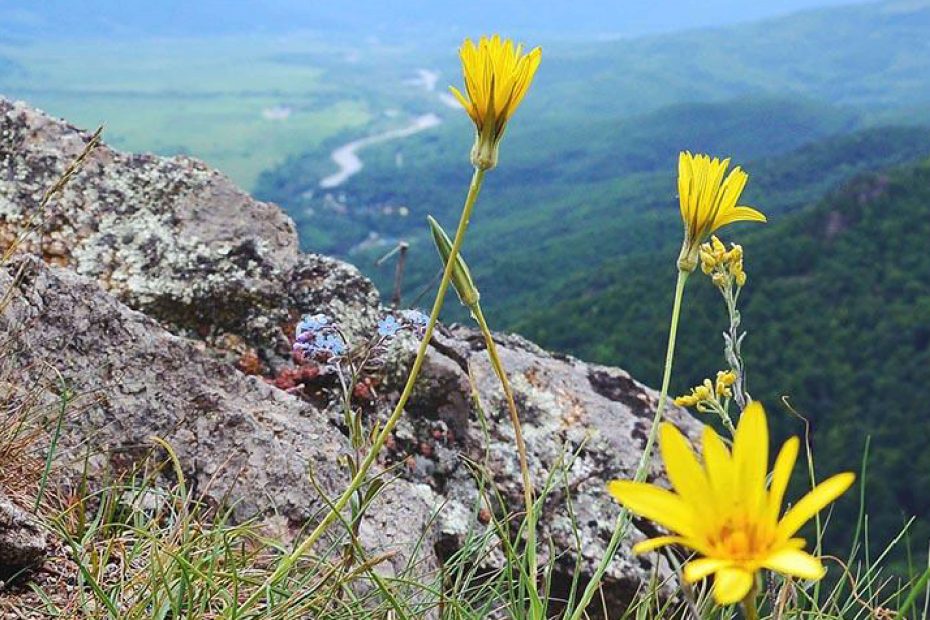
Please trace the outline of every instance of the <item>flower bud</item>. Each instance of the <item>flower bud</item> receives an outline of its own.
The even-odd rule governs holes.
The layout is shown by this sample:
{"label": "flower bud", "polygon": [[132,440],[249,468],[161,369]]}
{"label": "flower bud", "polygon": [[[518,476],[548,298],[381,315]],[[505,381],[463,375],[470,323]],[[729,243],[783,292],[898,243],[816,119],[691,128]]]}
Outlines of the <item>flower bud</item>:
{"label": "flower bud", "polygon": [[708,275],[711,273],[716,265],[716,260],[712,254],[706,250],[706,246],[702,246],[699,253],[702,271]]}
{"label": "flower bud", "polygon": [[[480,295],[471,276],[470,272],[460,252],[456,257],[455,265],[453,266],[451,280],[462,304],[471,309],[478,305]],[[449,260],[453,244],[439,223],[431,216],[427,216],[435,244],[445,267]]]}

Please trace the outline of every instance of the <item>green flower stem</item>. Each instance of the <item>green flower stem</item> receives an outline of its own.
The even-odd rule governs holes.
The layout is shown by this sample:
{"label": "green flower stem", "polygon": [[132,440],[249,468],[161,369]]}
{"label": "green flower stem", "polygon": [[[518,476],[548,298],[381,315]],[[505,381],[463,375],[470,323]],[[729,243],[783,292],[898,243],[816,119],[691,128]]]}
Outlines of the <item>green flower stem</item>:
{"label": "green flower stem", "polygon": [[758,591],[758,584],[754,582],[753,586],[745,598],[742,603],[746,620],[759,620],[759,615],[756,603],[756,599]]}
{"label": "green flower stem", "polygon": [[523,482],[524,498],[526,514],[526,551],[527,569],[529,574],[530,602],[533,611],[532,618],[542,618],[542,606],[538,595],[536,549],[536,526],[534,494],[529,470],[526,446],[510,383],[499,357],[497,347],[479,304],[475,303],[470,308],[484,338],[489,359],[500,381],[507,403],[515,436]]}
{"label": "green flower stem", "polygon": [[325,516],[308,536],[292,553],[284,557],[274,572],[265,582],[262,587],[255,590],[241,608],[247,609],[256,603],[263,592],[268,591],[281,581],[290,571],[296,562],[307,553],[350,501],[354,494],[366,481],[368,472],[374,464],[383,446],[401,417],[414,388],[418,376],[423,364],[450,283],[451,275],[469,223],[473,208],[479,194],[486,170],[475,168],[453,243],[449,260],[445,267],[424,335],[421,341],[412,367],[401,395],[392,413],[375,439],[369,451],[349,485]]}
{"label": "green flower stem", "polygon": [[728,336],[725,340],[725,348],[724,355],[737,378],[732,390],[734,399],[741,413],[751,401],[747,390],[745,372],[741,351],[741,336],[740,332],[741,316],[737,306],[741,288],[732,289],[732,285],[728,284],[727,289],[722,292],[727,308],[730,323]]}
{"label": "green flower stem", "polygon": [[719,417],[724,426],[730,434],[731,438],[735,438],[736,429],[729,415],[727,402],[721,403],[716,400],[711,400],[702,402],[706,404],[706,408],[698,407],[698,411],[702,413],[710,413],[709,409]]}
{"label": "green flower stem", "polygon": [[[679,269],[674,298],[663,378],[657,408],[649,435],[634,480],[641,482],[645,480],[659,428],[667,404],[669,387],[674,356],[681,305],[685,285],[691,272],[685,269]],[[586,608],[590,603],[600,586],[601,580],[620,543],[626,535],[630,520],[630,512],[623,506],[618,516],[613,533],[604,556],[583,593],[569,620],[579,620],[584,616]]]}
{"label": "green flower stem", "polygon": [[635,478],[638,483],[645,480],[660,425],[662,421],[668,398],[668,393],[674,357],[681,306],[685,284],[691,272],[680,269],[678,273],[667,347],[664,371],[657,409]]}

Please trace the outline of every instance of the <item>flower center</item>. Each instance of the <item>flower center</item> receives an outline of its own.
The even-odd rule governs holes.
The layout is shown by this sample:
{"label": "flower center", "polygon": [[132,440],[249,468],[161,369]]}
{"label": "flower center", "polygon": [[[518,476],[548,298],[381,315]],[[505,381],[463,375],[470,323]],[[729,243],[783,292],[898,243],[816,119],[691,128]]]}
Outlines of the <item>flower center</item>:
{"label": "flower center", "polygon": [[751,523],[739,523],[727,522],[710,541],[712,545],[722,557],[743,561],[749,561],[761,555],[769,545],[769,537],[764,535],[757,524]]}

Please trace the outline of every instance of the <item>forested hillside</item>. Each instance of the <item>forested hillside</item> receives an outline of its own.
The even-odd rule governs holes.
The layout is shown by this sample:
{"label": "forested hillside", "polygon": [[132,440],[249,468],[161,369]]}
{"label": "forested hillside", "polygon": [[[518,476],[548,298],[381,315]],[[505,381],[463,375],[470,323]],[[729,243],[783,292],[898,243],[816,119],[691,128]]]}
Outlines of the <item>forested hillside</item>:
{"label": "forested hillside", "polygon": [[[820,471],[857,468],[867,437],[872,438],[868,494],[872,528],[882,545],[900,529],[908,515],[920,515],[914,540],[927,540],[930,497],[916,490],[930,486],[930,453],[924,448],[930,428],[930,411],[923,394],[930,380],[930,261],[926,252],[930,235],[930,159],[918,164],[859,176],[809,209],[786,217],[774,216],[766,227],[727,230],[723,238],[740,242],[745,250],[749,281],[743,301],[743,322],[750,333],[744,346],[751,394],[771,406],[782,432],[803,433],[803,425],[777,403],[784,395],[812,424]],[[618,260],[561,288],[562,302],[532,306],[512,327],[545,344],[589,358],[619,364],[655,383],[661,374],[676,249],[670,242],[664,252]],[[709,281],[698,273],[687,289],[673,391],[680,393],[722,367],[720,332],[725,328],[725,308]],[[850,534],[855,517],[855,500],[847,499],[832,531],[837,536]],[[773,204],[759,192],[753,204],[765,209]],[[810,175],[824,170],[811,157]]]}
{"label": "forested hillside", "polygon": [[[491,177],[484,204],[486,233],[507,229],[507,219],[551,221],[550,214],[583,212],[588,201],[632,199],[617,186],[641,185],[635,174],[670,169],[680,148],[715,150],[743,161],[784,152],[827,136],[879,124],[930,124],[930,1],[894,1],[830,8],[748,24],[610,42],[547,42],[538,78],[504,144],[500,169]],[[467,156],[472,131],[462,111],[437,105],[435,100],[404,103],[408,116],[435,110],[443,124],[402,141],[373,145],[360,152],[365,168],[335,189],[319,188],[320,180],[337,170],[329,155],[348,139],[367,135],[356,130],[327,140],[265,173],[256,184],[256,195],[282,204],[296,218],[306,249],[349,256],[353,250],[374,245],[387,249],[399,239],[426,238],[421,222],[427,211],[441,217],[457,211],[461,197],[448,192],[468,176]],[[454,65],[448,59],[436,62],[441,73],[436,89],[460,82]],[[476,228],[472,236],[473,262],[484,261],[485,232]],[[420,61],[431,63],[438,55],[427,52]],[[406,208],[407,217],[397,216],[399,206]]]}

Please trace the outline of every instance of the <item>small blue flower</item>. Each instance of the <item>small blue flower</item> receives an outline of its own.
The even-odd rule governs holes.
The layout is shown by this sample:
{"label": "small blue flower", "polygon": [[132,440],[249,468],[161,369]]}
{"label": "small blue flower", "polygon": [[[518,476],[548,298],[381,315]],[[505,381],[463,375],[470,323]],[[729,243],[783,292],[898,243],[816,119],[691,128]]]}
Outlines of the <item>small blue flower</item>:
{"label": "small blue flower", "polygon": [[327,353],[333,356],[337,356],[343,354],[346,349],[346,345],[342,338],[337,334],[325,334],[318,337],[314,344],[317,350],[317,353]]}
{"label": "small blue flower", "polygon": [[304,357],[311,358],[325,357],[327,358],[340,356],[346,352],[347,346],[345,341],[330,317],[324,314],[317,314],[304,317],[297,325],[293,351],[301,353]]}
{"label": "small blue flower", "polygon": [[393,315],[388,315],[378,321],[377,328],[377,333],[383,337],[391,337],[395,336],[402,326]]}
{"label": "small blue flower", "polygon": [[408,309],[401,312],[402,319],[412,326],[415,327],[426,327],[429,321],[429,317],[421,311],[413,309]]}
{"label": "small blue flower", "polygon": [[296,338],[300,338],[304,333],[316,333],[326,328],[331,326],[331,318],[324,314],[318,314],[305,316],[296,326]]}

